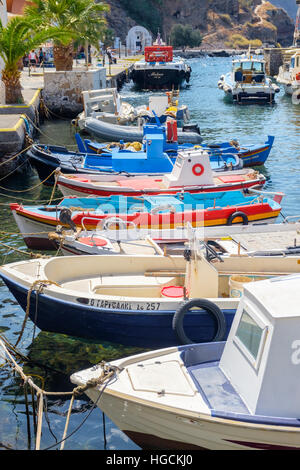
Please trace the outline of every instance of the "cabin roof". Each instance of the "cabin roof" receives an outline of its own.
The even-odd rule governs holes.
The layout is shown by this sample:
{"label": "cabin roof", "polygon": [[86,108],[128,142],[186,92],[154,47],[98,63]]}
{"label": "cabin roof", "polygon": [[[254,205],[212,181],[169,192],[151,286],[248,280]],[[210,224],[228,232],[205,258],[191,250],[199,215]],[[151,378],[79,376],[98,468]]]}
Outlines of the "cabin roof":
{"label": "cabin roof", "polygon": [[234,58],[233,63],[250,62],[265,63],[265,60],[261,59],[253,58],[250,58],[244,57],[239,59],[235,59]]}
{"label": "cabin roof", "polygon": [[285,318],[300,317],[300,274],[293,274],[293,275],[278,277],[258,282],[249,283],[245,288],[245,293],[252,294],[259,303],[261,303],[268,312],[271,317],[276,318]]}

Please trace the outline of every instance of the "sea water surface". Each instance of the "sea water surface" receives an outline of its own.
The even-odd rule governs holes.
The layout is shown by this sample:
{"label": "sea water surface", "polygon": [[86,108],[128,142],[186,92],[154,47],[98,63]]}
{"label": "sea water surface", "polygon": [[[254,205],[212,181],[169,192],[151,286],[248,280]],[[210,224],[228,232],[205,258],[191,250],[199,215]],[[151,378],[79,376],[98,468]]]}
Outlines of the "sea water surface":
{"label": "sea water surface", "polygon": [[[237,139],[241,145],[249,143],[264,143],[268,135],[275,135],[274,146],[265,166],[258,169],[267,177],[266,189],[270,191],[283,191],[285,196],[282,202],[282,213],[287,216],[300,214],[300,105],[293,105],[290,97],[286,96],[283,90],[276,96],[276,105],[234,105],[224,98],[223,92],[216,87],[221,74],[230,70],[231,58],[202,58],[189,60],[192,70],[190,84],[180,91],[180,103],[188,105],[192,122],[198,123],[205,142],[212,143]],[[69,377],[73,372],[89,367],[102,360],[108,361],[143,351],[108,343],[98,344],[56,334],[39,331],[29,320],[17,349],[31,360],[30,364],[17,361],[40,387],[53,392],[65,392],[73,389]],[[21,175],[16,174],[0,181],[0,248],[1,264],[29,258],[26,254],[15,250],[28,252],[11,214],[9,202],[21,202],[25,205],[49,200],[52,189],[39,185],[39,178],[34,170]],[[86,396],[75,399],[65,444],[65,450],[134,450],[139,448],[122,433],[98,408],[94,409]],[[0,364],[0,449],[31,450],[36,446],[31,418],[31,432],[28,432],[24,394],[21,380],[8,366]],[[70,401],[68,396],[47,397],[43,421],[41,449],[59,449]],[[24,313],[1,280],[0,285],[0,332],[11,344],[15,344],[22,327]],[[38,139],[43,143],[66,145],[71,149],[75,148],[74,130],[68,120],[55,118],[42,124]],[[134,105],[148,104],[149,93],[136,91],[132,83],[126,83],[121,91],[122,98]],[[57,190],[55,197],[61,196]]]}

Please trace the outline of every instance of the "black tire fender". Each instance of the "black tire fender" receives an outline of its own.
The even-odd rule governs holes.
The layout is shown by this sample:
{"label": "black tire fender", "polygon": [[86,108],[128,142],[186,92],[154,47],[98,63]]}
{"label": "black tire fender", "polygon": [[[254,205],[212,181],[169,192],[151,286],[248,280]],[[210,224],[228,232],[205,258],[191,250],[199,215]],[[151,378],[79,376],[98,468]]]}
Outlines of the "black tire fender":
{"label": "black tire fender", "polygon": [[229,217],[226,224],[227,226],[231,226],[233,222],[234,219],[240,217],[243,219],[243,225],[248,225],[249,223],[247,215],[243,212],[242,211],[239,211],[232,213]]}
{"label": "black tire fender", "polygon": [[172,324],[172,328],[181,344],[191,344],[195,342],[195,341],[188,338],[184,331],[183,320],[185,315],[191,308],[196,307],[200,308],[207,311],[211,316],[213,316],[217,323],[217,326],[215,334],[211,342],[221,341],[224,339],[226,331],[226,322],[224,314],[218,306],[212,302],[206,299],[194,298],[196,299],[189,300],[184,303],[178,308],[173,317]]}

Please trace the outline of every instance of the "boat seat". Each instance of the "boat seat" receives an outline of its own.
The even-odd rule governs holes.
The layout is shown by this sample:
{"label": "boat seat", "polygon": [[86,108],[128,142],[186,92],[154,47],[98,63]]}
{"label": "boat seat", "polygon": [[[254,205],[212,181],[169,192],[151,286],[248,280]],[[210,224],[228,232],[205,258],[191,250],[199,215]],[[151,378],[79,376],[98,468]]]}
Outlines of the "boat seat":
{"label": "boat seat", "polygon": [[262,83],[264,79],[264,75],[263,74],[259,74],[254,76],[254,81],[257,83]]}
{"label": "boat seat", "polygon": [[[70,280],[60,284],[65,289],[103,294],[107,291],[116,290],[115,295],[126,295],[130,289],[135,290],[138,297],[138,291],[142,289],[153,289],[159,298],[161,289],[163,286],[172,285],[177,282],[175,281],[174,276],[170,277],[161,277],[138,275],[110,276],[102,276],[91,279],[84,279]],[[124,292],[121,290],[124,289]]]}
{"label": "boat seat", "polygon": [[235,81],[238,82],[242,82],[243,80],[243,75],[241,71],[236,71],[235,74]]}
{"label": "boat seat", "polygon": [[232,183],[241,182],[245,180],[245,178],[241,175],[242,176],[236,175],[229,174],[231,175],[218,176],[218,178],[221,182],[226,183]]}
{"label": "boat seat", "polygon": [[219,366],[219,362],[217,361],[194,366],[188,367],[188,372],[192,377],[196,386],[210,408],[214,410],[225,412],[232,412],[236,413],[249,414],[249,410],[241,397],[231,384]]}
{"label": "boat seat", "polygon": [[117,182],[119,186],[131,188],[137,190],[154,189],[161,189],[159,183],[162,180],[156,180],[149,178],[147,179],[135,179],[127,180],[129,179],[123,180],[118,180]]}
{"label": "boat seat", "polygon": [[134,275],[130,276],[126,275],[127,276],[102,276],[99,278],[90,280],[90,290],[93,292],[98,289],[104,287],[110,287],[114,288],[125,287],[131,287],[135,288],[152,286],[159,287],[165,286],[171,282],[174,282],[174,277],[161,277],[138,275]]}

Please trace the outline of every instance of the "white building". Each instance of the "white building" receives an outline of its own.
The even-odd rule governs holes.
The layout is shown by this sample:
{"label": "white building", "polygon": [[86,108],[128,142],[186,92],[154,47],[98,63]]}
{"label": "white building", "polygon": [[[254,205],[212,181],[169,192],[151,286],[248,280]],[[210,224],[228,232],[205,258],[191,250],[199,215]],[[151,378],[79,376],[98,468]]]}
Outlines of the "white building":
{"label": "white building", "polygon": [[[7,13],[6,0],[1,0],[0,3],[0,18],[3,26],[5,26],[7,22]],[[4,87],[1,80],[1,70],[3,66],[3,62],[0,57],[0,104],[5,102]]]}
{"label": "white building", "polygon": [[152,44],[152,36],[150,32],[145,28],[141,26],[133,26],[129,31],[126,38],[126,46],[128,51],[133,54],[141,52],[143,52],[146,46],[151,46]]}

